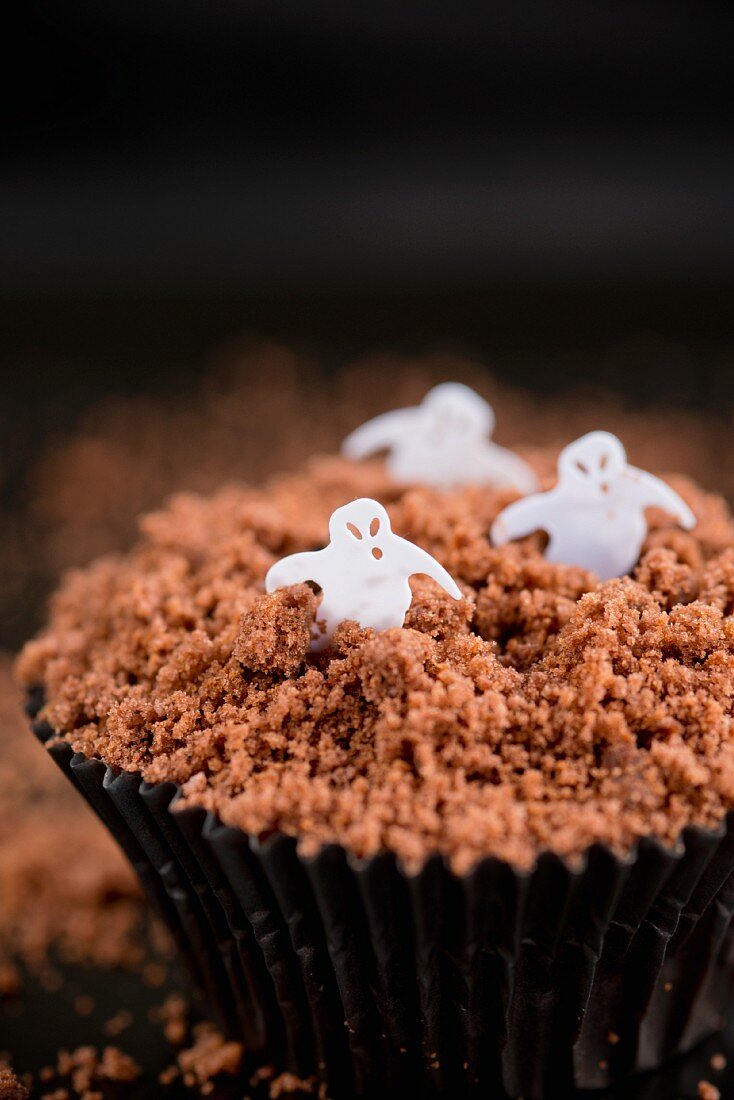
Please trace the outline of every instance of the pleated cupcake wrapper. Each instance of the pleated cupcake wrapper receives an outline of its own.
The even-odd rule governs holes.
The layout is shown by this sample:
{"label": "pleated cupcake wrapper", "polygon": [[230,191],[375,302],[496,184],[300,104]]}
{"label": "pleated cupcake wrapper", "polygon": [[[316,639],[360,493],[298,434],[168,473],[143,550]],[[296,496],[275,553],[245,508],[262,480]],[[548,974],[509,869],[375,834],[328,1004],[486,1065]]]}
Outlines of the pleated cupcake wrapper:
{"label": "pleated cupcake wrapper", "polygon": [[[195,807],[175,808],[180,792],[172,782],[153,786],[58,744],[49,751],[122,846],[177,943],[211,1009],[227,1033],[242,1039],[251,1057],[323,1082],[330,1098],[408,1094],[418,1096],[560,1098],[573,1088],[604,1087],[637,1070],[652,1068],[719,1028],[732,987],[734,944],[729,928],[734,905],[734,819],[730,816],[718,831],[687,828],[675,850],[646,838],[625,861],[601,846],[592,847],[578,870],[547,852],[527,874],[491,857],[460,878],[440,858],[431,858],[417,875],[408,875],[390,853],[361,862],[334,844],[310,858],[301,857],[294,840],[279,833],[261,842]],[[39,726],[41,740],[51,731]]]}

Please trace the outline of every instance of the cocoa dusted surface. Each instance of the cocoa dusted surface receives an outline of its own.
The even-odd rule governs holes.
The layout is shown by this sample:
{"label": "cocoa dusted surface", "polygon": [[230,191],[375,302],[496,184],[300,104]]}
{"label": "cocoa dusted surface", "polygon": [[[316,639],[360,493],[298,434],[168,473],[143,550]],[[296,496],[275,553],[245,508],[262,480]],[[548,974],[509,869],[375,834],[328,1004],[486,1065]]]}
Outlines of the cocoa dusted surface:
{"label": "cocoa dusted surface", "polygon": [[[460,873],[489,853],[528,867],[543,848],[574,858],[596,840],[624,853],[643,834],[674,842],[686,824],[715,826],[734,803],[734,747],[730,736],[734,691],[734,525],[725,503],[682,478],[670,479],[699,516],[696,531],[685,534],[657,513],[634,575],[601,585],[581,570],[544,562],[540,537],[492,549],[486,531],[511,494],[478,487],[447,494],[390,484],[380,463],[353,466],[337,458],[313,459],[304,473],[275,478],[260,491],[229,486],[208,499],[185,494],[142,521],[142,539],[128,556],[107,558],[69,577],[54,600],[49,627],[21,656],[17,670],[25,686],[43,685],[47,720],[75,749],[156,781],[180,782],[186,800],[216,810],[225,822],[263,836],[278,829],[298,836],[305,851],[336,840],[363,857],[387,847],[414,868],[431,852],[443,852]],[[424,578],[413,579],[415,598],[404,628],[376,635],[347,622],[339,629],[330,653],[308,656],[308,627],[317,600],[305,585],[265,597],[262,582],[269,565],[283,554],[324,544],[329,513],[339,504],[367,494],[388,506],[394,529],[435,555],[460,583],[465,598],[457,604]],[[550,485],[556,453],[526,453]]]}

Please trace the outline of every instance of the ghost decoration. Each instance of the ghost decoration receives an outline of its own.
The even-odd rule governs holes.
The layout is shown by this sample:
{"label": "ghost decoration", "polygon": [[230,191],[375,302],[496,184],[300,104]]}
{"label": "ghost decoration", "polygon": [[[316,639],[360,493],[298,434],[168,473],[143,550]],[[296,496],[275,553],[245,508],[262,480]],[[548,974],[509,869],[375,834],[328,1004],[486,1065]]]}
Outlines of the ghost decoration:
{"label": "ghost decoration", "polygon": [[359,460],[382,450],[388,450],[387,470],[392,479],[401,483],[422,483],[444,489],[467,484],[482,484],[512,488],[524,493],[537,489],[537,481],[531,468],[514,453],[493,443],[490,438],[496,422],[492,407],[466,385],[450,382],[432,388],[418,406],[395,410],[372,419],[350,434],[343,442],[342,451],[347,458]]}
{"label": "ghost decoration", "polygon": [[369,498],[361,498],[336,509],[329,520],[330,543],[322,550],[292,554],[275,563],[267,573],[264,586],[269,593],[279,587],[310,581],[320,586],[323,594],[317,614],[317,633],[311,644],[312,651],[318,651],[328,644],[338,623],[353,619],[361,625],[379,631],[402,626],[412,599],[409,577],[416,573],[425,574],[432,578],[454,599],[461,599],[461,591],[446,570],[427,552],[392,532],[389,516],[381,504]]}
{"label": "ghost decoration", "polygon": [[628,574],[637,562],[648,529],[644,509],[655,506],[672,515],[684,529],[689,530],[697,523],[694,514],[678,494],[662,480],[627,463],[625,451],[619,439],[608,432],[594,430],[563,448],[558,461],[558,482],[552,490],[520,499],[502,511],[492,524],[491,537],[496,546],[542,529],[550,536],[545,555],[548,561],[582,567],[604,580]]}

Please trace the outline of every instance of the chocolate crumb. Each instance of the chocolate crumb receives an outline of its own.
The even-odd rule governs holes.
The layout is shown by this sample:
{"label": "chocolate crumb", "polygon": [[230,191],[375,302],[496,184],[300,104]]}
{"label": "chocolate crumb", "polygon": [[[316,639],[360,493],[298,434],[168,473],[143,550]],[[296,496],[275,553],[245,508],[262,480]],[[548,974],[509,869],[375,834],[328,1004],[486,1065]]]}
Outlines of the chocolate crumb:
{"label": "chocolate crumb", "polygon": [[312,1095],[315,1091],[316,1077],[301,1078],[292,1073],[284,1072],[270,1080],[269,1093],[270,1100],[279,1100],[279,1098],[300,1094]]}
{"label": "chocolate crumb", "polygon": [[160,1006],[156,1006],[150,1010],[149,1015],[152,1022],[162,1024],[164,1036],[172,1046],[181,1046],[185,1043],[188,1032],[188,1008],[185,998],[178,994],[171,994]]}
{"label": "chocolate crumb", "polygon": [[[25,648],[17,667],[22,682],[45,689],[45,720],[75,749],[155,781],[177,781],[186,802],[217,812],[225,823],[260,836],[278,830],[297,836],[305,854],[337,841],[361,856],[392,849],[411,870],[437,851],[461,874],[487,853],[528,868],[544,848],[574,860],[594,841],[624,855],[641,835],[675,843],[685,825],[716,826],[734,803],[734,753],[728,732],[734,713],[734,523],[724,503],[681,477],[669,479],[699,517],[696,530],[682,533],[665,515],[651,513],[649,535],[633,575],[601,584],[590,573],[545,561],[538,537],[495,549],[487,537],[492,520],[513,494],[481,486],[447,492],[392,484],[380,462],[356,465],[329,456],[311,461],[305,473],[275,478],[262,491],[228,486],[208,500],[184,493],[142,523],[143,538],[129,555],[100,561],[70,577],[55,598],[48,630]],[[373,495],[387,504],[395,531],[430,551],[462,585],[465,600],[444,605],[431,581],[414,578],[414,600],[406,627],[376,634],[345,622],[337,632],[330,652],[307,655],[308,625],[317,598],[306,585],[263,596],[264,573],[280,555],[323,545],[332,508],[358,495]],[[551,452],[531,456],[542,476],[556,458]]]}
{"label": "chocolate crumb", "polygon": [[251,609],[242,616],[239,633],[233,646],[233,657],[246,668],[257,672],[278,673],[285,677],[294,675],[303,664],[309,649],[311,630],[317,606],[317,600],[312,590],[306,585],[296,585],[256,599]]}
{"label": "chocolate crumb", "polygon": [[20,1081],[11,1068],[7,1065],[0,1062],[0,1100],[27,1100],[30,1095],[29,1091]]}
{"label": "chocolate crumb", "polygon": [[173,1065],[165,1068],[158,1076],[158,1082],[165,1087],[168,1087],[174,1083],[180,1075],[180,1071],[178,1067]]}
{"label": "chocolate crumb", "polygon": [[126,1009],[120,1009],[104,1023],[104,1033],[113,1039],[129,1028],[132,1024],[134,1020],[133,1013]]}
{"label": "chocolate crumb", "polygon": [[101,1053],[93,1046],[81,1046],[72,1051],[63,1050],[58,1053],[56,1066],[52,1071],[44,1070],[43,1079],[47,1080],[55,1076],[63,1079],[68,1078],[73,1092],[85,1100],[91,1100],[98,1091],[94,1086],[107,1082],[132,1083],[138,1080],[142,1070],[131,1057],[114,1046],[105,1047]]}
{"label": "chocolate crumb", "polygon": [[194,1040],[192,1046],[178,1052],[177,1062],[186,1084],[200,1086],[205,1085],[221,1074],[235,1077],[240,1071],[244,1054],[244,1049],[241,1043],[226,1039],[214,1025],[206,1021],[196,1025],[193,1030]]}
{"label": "chocolate crumb", "polygon": [[714,1085],[706,1080],[703,1080],[698,1083],[698,1094],[699,1100],[720,1100],[721,1096],[720,1090]]}
{"label": "chocolate crumb", "polygon": [[132,1058],[114,1046],[107,1046],[103,1050],[98,1069],[98,1073],[101,1079],[114,1082],[129,1083],[136,1081],[139,1077],[141,1072],[140,1068]]}
{"label": "chocolate crumb", "polygon": [[[388,483],[381,465],[328,459],[313,462],[305,474],[278,478],[263,490],[227,488],[208,500],[180,495],[166,510],[143,520],[144,540],[127,558],[103,561],[73,576],[55,599],[51,628],[25,649],[18,668],[24,683],[43,683],[48,702],[44,716],[75,748],[158,781],[182,782],[185,801],[217,811],[225,822],[259,835],[281,829],[298,836],[306,852],[335,839],[363,856],[391,848],[411,867],[442,850],[460,873],[482,855],[494,854],[527,868],[544,847],[572,858],[597,839],[624,854],[638,836],[653,833],[671,844],[687,824],[715,825],[734,802],[734,754],[726,733],[733,713],[734,633],[724,612],[734,597],[734,523],[721,502],[680,479],[674,483],[697,512],[699,527],[686,534],[656,517],[635,575],[601,585],[582,571],[544,561],[534,540],[492,549],[486,531],[509,495],[488,487],[447,493]],[[395,530],[429,550],[473,594],[437,637],[436,590],[426,581],[417,584],[411,626],[377,635],[344,624],[330,654],[306,660],[307,615],[316,597],[305,586],[263,597],[263,574],[278,554],[319,545],[331,509],[357,493],[379,495],[390,507]]]}
{"label": "chocolate crumb", "polygon": [[256,1068],[250,1077],[249,1082],[252,1087],[257,1088],[262,1082],[272,1080],[276,1075],[276,1069],[270,1064],[263,1064]]}

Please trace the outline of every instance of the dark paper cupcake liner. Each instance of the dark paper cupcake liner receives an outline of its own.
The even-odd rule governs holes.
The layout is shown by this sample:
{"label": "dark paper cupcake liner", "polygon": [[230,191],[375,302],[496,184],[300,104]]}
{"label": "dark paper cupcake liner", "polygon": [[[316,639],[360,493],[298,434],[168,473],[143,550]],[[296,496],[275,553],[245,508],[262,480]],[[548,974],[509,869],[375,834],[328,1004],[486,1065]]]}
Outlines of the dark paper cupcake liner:
{"label": "dark paper cupcake liner", "polygon": [[[175,808],[180,794],[174,784],[152,785],[53,743],[48,751],[120,843],[176,941],[214,1015],[229,1034],[242,1039],[250,1055],[303,1077],[316,1076],[330,1098],[409,1094],[414,1096],[559,1098],[575,1088],[605,1087],[636,1071],[653,1068],[721,1027],[734,973],[734,814],[716,831],[688,828],[674,850],[647,838],[623,861],[601,846],[592,847],[578,870],[547,852],[527,874],[491,857],[460,878],[438,857],[430,859],[418,874],[408,875],[390,853],[361,861],[334,844],[305,859],[293,839],[279,834],[260,842],[196,807]],[[36,725],[42,741],[51,730]]]}

